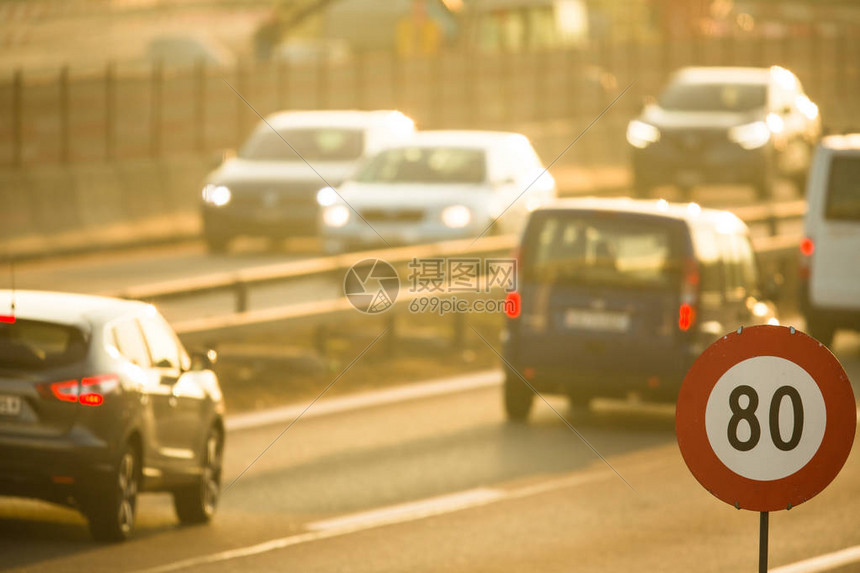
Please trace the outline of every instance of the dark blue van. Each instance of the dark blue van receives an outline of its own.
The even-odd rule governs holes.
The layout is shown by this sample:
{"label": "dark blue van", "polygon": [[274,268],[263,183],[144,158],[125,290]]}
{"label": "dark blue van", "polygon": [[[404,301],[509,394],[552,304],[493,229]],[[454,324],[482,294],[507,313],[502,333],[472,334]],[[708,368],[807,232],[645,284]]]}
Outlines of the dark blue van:
{"label": "dark blue van", "polygon": [[507,369],[504,394],[506,411],[510,420],[524,420],[529,413],[536,392],[567,395],[573,407],[587,408],[594,397],[625,398],[674,402],[683,377],[697,356],[718,337],[742,325],[776,323],[773,306],[760,300],[759,273],[747,226],[731,212],[703,209],[696,204],[671,204],[663,200],[603,199],[584,198],[559,201],[531,213],[519,250],[519,280],[520,314],[508,318],[504,347],[505,360],[516,372]]}

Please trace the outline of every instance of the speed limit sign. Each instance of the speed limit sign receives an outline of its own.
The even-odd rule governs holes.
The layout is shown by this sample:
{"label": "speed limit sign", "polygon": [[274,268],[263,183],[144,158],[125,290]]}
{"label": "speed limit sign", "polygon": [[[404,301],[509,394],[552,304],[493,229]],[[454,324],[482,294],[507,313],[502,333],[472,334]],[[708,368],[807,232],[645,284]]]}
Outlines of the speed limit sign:
{"label": "speed limit sign", "polygon": [[767,325],[740,329],[723,337],[712,345],[696,360],[683,381],[676,408],[676,433],[682,455],[693,476],[717,498],[738,508],[764,512],[792,508],[820,493],[835,477],[844,465],[853,444],[857,418],[854,396],[847,376],[838,361],[827,348],[816,340],[792,328]]}

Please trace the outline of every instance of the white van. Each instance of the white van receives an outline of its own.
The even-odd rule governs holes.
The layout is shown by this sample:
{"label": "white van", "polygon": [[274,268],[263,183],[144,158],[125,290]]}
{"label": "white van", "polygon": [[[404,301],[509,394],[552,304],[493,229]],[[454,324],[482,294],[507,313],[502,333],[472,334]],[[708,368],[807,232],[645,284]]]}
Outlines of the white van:
{"label": "white van", "polygon": [[807,185],[808,211],[805,222],[805,236],[800,247],[801,309],[806,319],[808,332],[824,344],[831,345],[836,330],[842,328],[860,329],[860,134],[824,137],[816,151]]}

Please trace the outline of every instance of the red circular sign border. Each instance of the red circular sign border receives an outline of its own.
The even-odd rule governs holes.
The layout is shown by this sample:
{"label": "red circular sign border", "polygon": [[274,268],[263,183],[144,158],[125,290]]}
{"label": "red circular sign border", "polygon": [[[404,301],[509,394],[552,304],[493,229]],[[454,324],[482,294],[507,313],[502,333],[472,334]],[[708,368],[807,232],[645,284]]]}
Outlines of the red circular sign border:
{"label": "red circular sign border", "polygon": [[[676,435],[683,459],[696,479],[716,497],[740,509],[759,511],[772,511],[794,507],[820,493],[837,475],[846,461],[853,445],[857,416],[853,392],[847,376],[839,362],[826,347],[804,333],[781,326],[762,325],[750,327],[726,335],[706,349],[689,370],[683,381],[676,406]],[[792,361],[810,374],[821,390],[827,414],[827,424],[821,444],[809,462],[797,472],[778,480],[766,481],[753,480],[736,474],[721,462],[710,445],[705,427],[706,402],[718,380],[730,368],[741,361],[757,356],[776,356]]]}

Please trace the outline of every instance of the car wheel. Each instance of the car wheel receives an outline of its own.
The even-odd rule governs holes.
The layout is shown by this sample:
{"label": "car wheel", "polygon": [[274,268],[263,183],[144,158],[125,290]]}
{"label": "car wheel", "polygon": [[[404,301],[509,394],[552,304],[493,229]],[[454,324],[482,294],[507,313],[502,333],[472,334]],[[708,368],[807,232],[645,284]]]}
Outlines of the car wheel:
{"label": "car wheel", "polygon": [[205,443],[200,474],[193,484],[178,489],[173,492],[174,506],[180,522],[184,524],[196,524],[208,522],[214,516],[221,489],[223,442],[222,433],[214,427],[210,432]]}
{"label": "car wheel", "polygon": [[123,541],[129,538],[133,529],[136,510],[136,504],[140,481],[140,454],[131,444],[127,444],[121,453],[116,467],[112,473],[106,487],[93,493],[85,512],[87,516],[92,537],[97,541],[114,542]]}
{"label": "car wheel", "polygon": [[807,318],[807,328],[810,335],[821,343],[828,347],[831,347],[835,336],[836,328],[833,324],[823,320],[811,317]]}
{"label": "car wheel", "polygon": [[530,388],[515,374],[510,372],[506,374],[504,384],[504,403],[506,415],[508,420],[514,422],[521,422],[527,419],[531,409],[534,398],[534,394]]}
{"label": "car wheel", "polygon": [[213,254],[221,254],[226,252],[229,246],[230,238],[225,236],[211,235],[207,235],[205,238],[206,245],[209,252]]}

